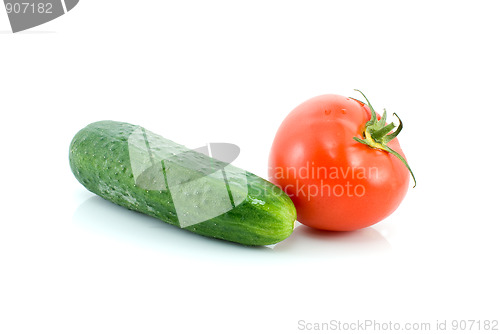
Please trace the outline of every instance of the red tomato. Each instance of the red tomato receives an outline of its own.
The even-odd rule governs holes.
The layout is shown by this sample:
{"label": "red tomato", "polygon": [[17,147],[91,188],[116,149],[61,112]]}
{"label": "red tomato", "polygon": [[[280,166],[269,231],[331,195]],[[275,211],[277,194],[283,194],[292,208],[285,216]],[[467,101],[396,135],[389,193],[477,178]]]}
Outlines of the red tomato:
{"label": "red tomato", "polygon": [[290,196],[296,207],[299,222],[314,228],[337,231],[349,231],[367,227],[380,221],[392,213],[400,204],[408,190],[410,172],[396,136],[401,129],[402,123],[395,132],[391,132],[395,125],[385,123],[386,113],[382,118],[374,112],[369,103],[365,104],[357,100],[337,95],[323,95],[311,99],[296,107],[285,119],[278,130],[271,150],[269,162],[269,177],[272,182],[280,187]]}

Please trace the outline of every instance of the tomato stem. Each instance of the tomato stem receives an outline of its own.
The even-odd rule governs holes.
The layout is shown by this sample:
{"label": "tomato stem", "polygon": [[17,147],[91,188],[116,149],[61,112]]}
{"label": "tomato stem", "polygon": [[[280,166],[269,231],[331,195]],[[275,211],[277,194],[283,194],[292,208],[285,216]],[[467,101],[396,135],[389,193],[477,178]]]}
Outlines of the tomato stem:
{"label": "tomato stem", "polygon": [[[376,113],[368,99],[360,90],[354,89],[357,91],[364,97],[370,109],[371,117],[369,121],[365,124],[365,128],[363,132],[363,139],[356,137],[352,137],[356,141],[369,146],[373,148],[382,150],[394,155],[407,167],[414,181],[414,188],[416,185],[416,179],[409,165],[406,160],[402,155],[390,148],[387,144],[397,136],[401,131],[403,127],[403,123],[396,113],[392,114],[397,117],[399,122],[398,128],[392,121],[390,124],[386,124],[387,114],[385,109],[380,120],[377,119]],[[396,129],[394,132],[390,133],[395,127]],[[358,101],[364,104],[364,102],[357,100]]]}
{"label": "tomato stem", "polygon": [[387,142],[391,141],[392,139],[396,138],[396,136],[400,133],[403,128],[403,124],[401,120],[397,114],[395,113],[392,114],[397,117],[399,121],[399,125],[395,132],[392,133],[386,136]]}
{"label": "tomato stem", "polygon": [[377,141],[380,140],[382,140],[384,136],[385,136],[396,127],[393,122],[384,127],[372,133],[372,138]]}

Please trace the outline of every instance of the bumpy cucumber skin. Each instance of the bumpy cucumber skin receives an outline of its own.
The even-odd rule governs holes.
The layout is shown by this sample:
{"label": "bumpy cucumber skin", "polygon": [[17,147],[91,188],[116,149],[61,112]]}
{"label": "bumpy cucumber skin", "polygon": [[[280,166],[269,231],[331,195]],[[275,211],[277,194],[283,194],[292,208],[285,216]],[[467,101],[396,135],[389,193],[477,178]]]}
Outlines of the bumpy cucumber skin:
{"label": "bumpy cucumber skin", "polygon": [[[99,121],[91,124],[79,131],[71,141],[69,157],[71,170],[79,182],[90,191],[116,204],[154,217],[173,225],[180,226],[170,191],[146,190],[135,185],[128,149],[128,139],[131,133],[137,129],[136,125],[112,121]],[[200,235],[226,240],[246,245],[270,245],[284,240],[292,233],[296,216],[296,210],[292,201],[279,187],[249,172],[241,171],[246,173],[248,185],[248,193],[246,199],[233,209],[214,218],[183,228]],[[181,146],[165,139],[165,145]]]}

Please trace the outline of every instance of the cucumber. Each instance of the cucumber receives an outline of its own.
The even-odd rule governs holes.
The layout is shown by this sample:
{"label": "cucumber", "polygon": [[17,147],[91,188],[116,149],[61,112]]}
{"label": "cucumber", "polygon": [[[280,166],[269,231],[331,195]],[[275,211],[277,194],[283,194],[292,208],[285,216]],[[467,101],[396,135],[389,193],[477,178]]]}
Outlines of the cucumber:
{"label": "cucumber", "polygon": [[292,233],[296,215],[296,210],[292,201],[279,187],[251,173],[187,148],[153,133],[139,126],[121,122],[109,121],[99,121],[91,124],[79,131],[71,142],[69,156],[71,170],[77,179],[85,188],[107,200],[132,210],[152,216],[165,222],[204,236],[221,239],[247,245],[270,245],[284,240]]}

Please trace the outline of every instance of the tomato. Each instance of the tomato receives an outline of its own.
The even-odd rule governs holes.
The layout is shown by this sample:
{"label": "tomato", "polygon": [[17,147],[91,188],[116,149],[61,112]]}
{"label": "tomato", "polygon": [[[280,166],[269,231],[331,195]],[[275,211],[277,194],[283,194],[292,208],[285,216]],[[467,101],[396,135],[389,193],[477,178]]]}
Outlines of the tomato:
{"label": "tomato", "polygon": [[297,209],[298,221],[313,228],[337,231],[350,231],[370,226],[382,220],[395,211],[407,193],[411,171],[407,163],[396,136],[402,129],[401,120],[397,129],[392,131],[395,127],[394,123],[386,124],[386,112],[381,116],[374,111],[368,100],[367,104],[352,98],[329,94],[315,97],[299,105],[287,116],[277,131],[271,150],[269,160],[269,180],[279,186],[291,197]]}

